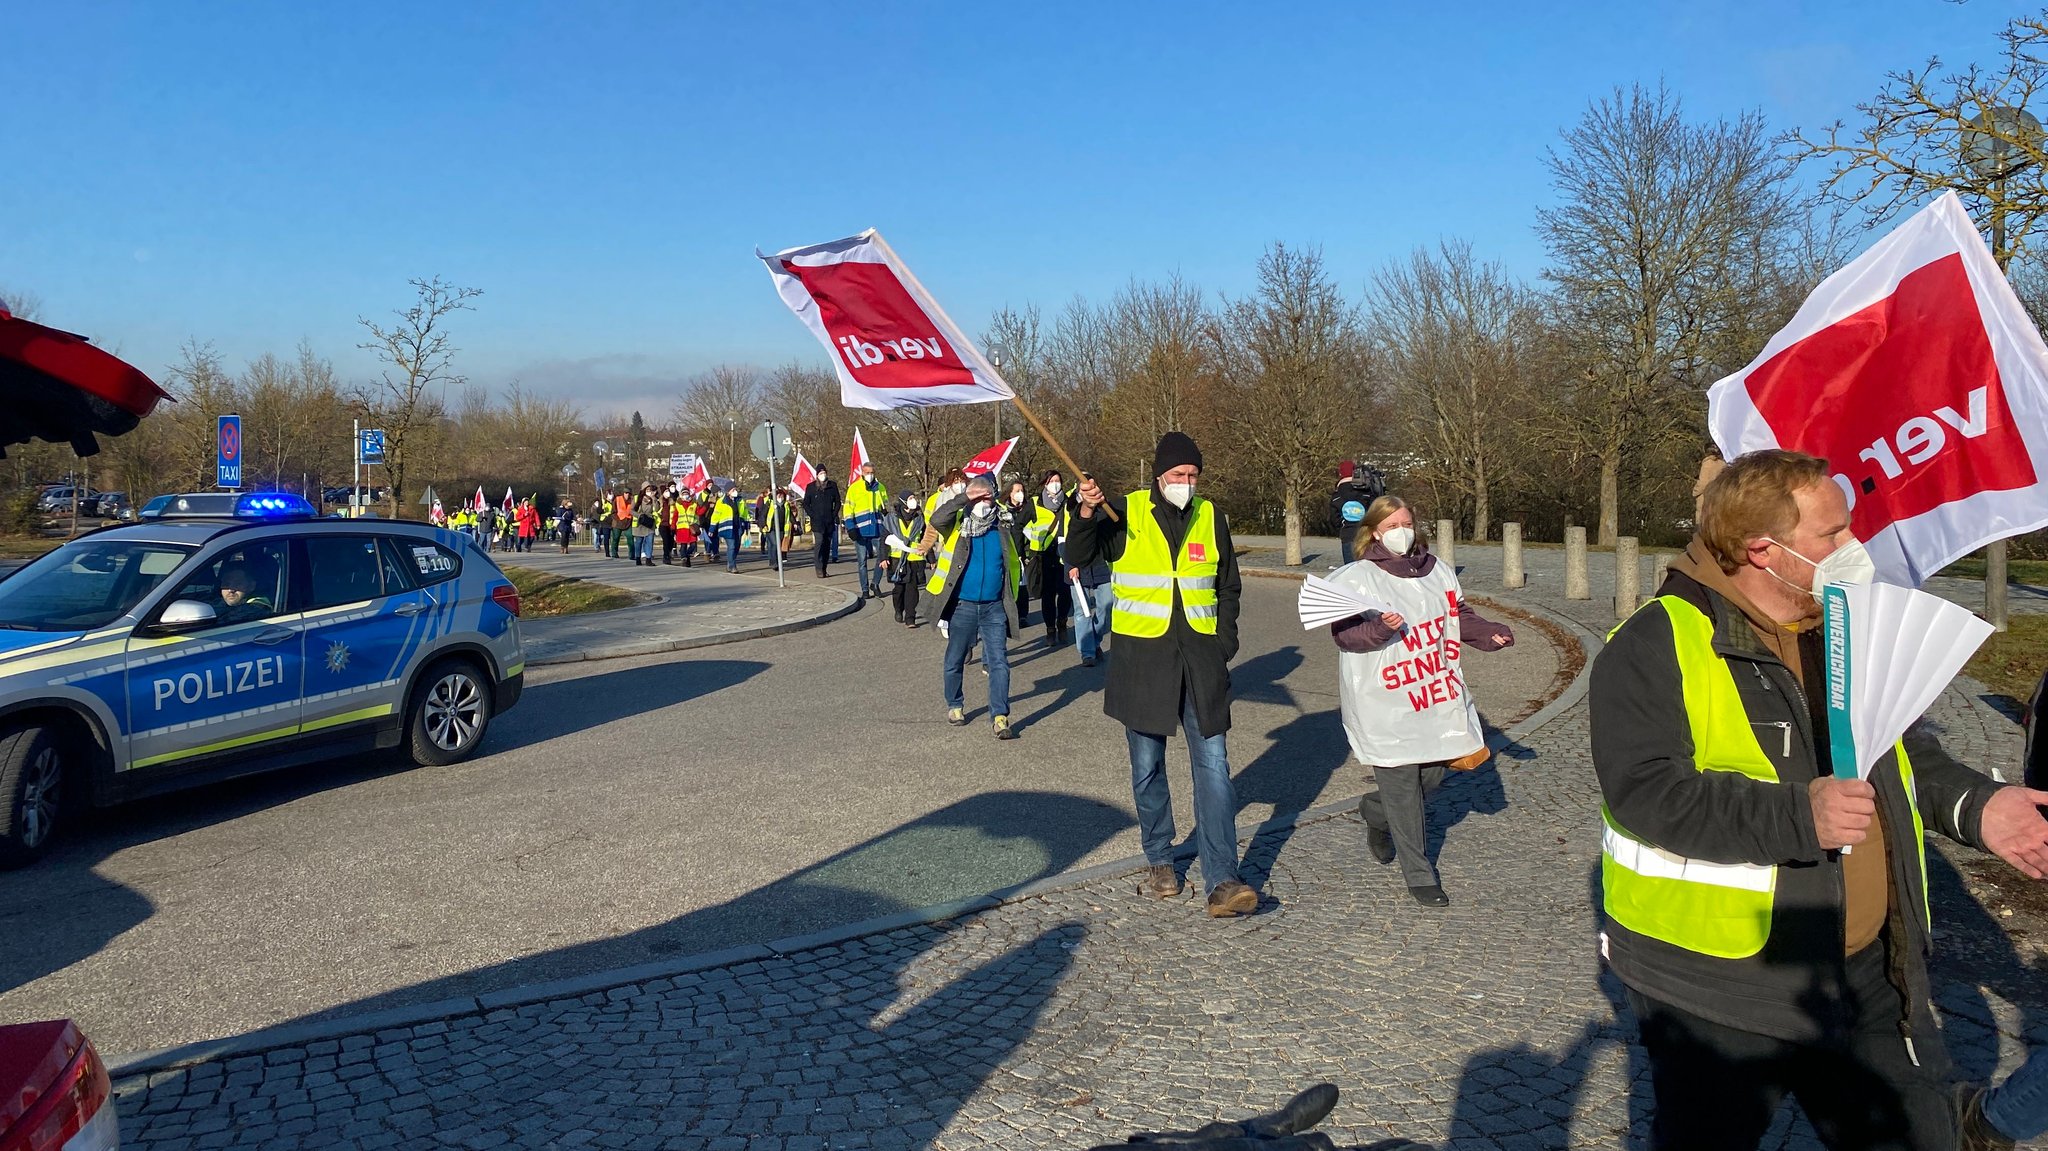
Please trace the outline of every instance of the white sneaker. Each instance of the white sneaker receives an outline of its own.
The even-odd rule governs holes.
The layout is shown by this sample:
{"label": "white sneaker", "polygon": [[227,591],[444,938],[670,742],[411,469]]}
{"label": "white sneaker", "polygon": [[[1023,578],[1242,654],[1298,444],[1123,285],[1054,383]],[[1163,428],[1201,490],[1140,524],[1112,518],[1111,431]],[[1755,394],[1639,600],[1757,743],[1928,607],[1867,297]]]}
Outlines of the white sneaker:
{"label": "white sneaker", "polygon": [[945,619],[941,619],[937,621],[937,626],[942,638],[949,638],[950,633],[949,626],[949,621]]}

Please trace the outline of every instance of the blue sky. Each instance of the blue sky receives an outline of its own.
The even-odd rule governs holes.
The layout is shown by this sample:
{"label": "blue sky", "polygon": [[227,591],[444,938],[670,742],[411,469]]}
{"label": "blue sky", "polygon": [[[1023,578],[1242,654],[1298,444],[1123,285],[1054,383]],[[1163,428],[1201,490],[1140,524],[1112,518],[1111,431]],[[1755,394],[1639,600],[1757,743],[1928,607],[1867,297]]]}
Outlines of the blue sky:
{"label": "blue sky", "polygon": [[1666,81],[1696,118],[1760,109],[1779,127],[1824,125],[1876,91],[1884,71],[1924,61],[1989,59],[2016,5],[1938,0],[1650,4],[1603,4],[685,4],[75,3],[15,6],[1,43],[0,285],[40,297],[44,321],[86,333],[156,373],[189,337],[212,342],[233,366],[306,338],[351,378],[371,372],[354,320],[406,303],[408,276],[436,274],[487,293],[456,328],[463,370],[489,386],[515,379],[600,410],[672,408],[677,380],[719,361],[827,360],[778,301],[753,254],[880,227],[955,317],[975,331],[996,306],[1106,297],[1128,280],[1178,272],[1213,293],[1246,291],[1258,253],[1271,240],[1318,244],[1351,291],[1385,260],[1453,234],[1531,277],[1542,266],[1533,211],[1550,196],[1541,157],[1591,99],[1622,83]]}

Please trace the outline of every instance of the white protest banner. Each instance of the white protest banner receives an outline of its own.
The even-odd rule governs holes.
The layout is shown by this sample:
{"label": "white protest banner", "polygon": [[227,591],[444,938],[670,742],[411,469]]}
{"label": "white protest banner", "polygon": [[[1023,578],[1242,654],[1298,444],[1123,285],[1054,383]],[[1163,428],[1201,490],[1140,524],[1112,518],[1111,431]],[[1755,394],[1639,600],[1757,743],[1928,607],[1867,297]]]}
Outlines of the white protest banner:
{"label": "white protest banner", "polygon": [[1955,194],[1951,191],[1904,222],[1857,259],[1826,279],[1749,366],[1715,384],[1709,391],[1709,429],[1726,458],[1763,448],[1785,448],[1823,457],[1851,505],[1853,533],[1866,544],[1882,581],[1914,587],[1957,558],[1991,541],[2048,525],[2048,490],[2036,461],[2048,461],[2048,350]]}
{"label": "white protest banner", "polygon": [[1014,393],[958,326],[954,324],[874,228],[848,238],[766,254],[757,250],[786,305],[829,351],[842,386],[842,402],[849,407],[882,410],[904,407],[1014,400]]}

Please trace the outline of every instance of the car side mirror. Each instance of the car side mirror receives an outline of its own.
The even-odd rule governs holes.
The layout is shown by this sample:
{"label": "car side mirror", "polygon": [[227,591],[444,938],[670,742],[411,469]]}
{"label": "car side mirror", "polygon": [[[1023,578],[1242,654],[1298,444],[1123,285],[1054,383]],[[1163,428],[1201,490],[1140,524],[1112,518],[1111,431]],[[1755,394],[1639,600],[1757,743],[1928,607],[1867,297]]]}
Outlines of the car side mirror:
{"label": "car side mirror", "polygon": [[211,604],[197,600],[181,599],[173,602],[164,610],[156,626],[162,630],[172,632],[193,630],[217,621],[217,613]]}

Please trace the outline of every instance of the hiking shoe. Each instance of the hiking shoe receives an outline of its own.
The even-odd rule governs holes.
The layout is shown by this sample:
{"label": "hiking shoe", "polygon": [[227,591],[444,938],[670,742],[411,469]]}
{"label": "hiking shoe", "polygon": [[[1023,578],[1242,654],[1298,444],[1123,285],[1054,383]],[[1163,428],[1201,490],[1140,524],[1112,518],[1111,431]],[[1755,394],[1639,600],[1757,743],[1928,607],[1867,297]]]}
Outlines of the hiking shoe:
{"label": "hiking shoe", "polygon": [[1183,890],[1183,883],[1171,863],[1149,865],[1140,883],[1139,890],[1141,894],[1158,899],[1166,899],[1180,895]]}
{"label": "hiking shoe", "polygon": [[1228,918],[1248,914],[1256,910],[1259,900],[1257,891],[1241,881],[1231,880],[1219,884],[1209,895],[1207,901],[1207,913],[1211,918]]}
{"label": "hiking shoe", "polygon": [[1389,831],[1368,825],[1366,838],[1368,849],[1376,862],[1383,865],[1391,863],[1396,858],[1396,847]]}
{"label": "hiking shoe", "polygon": [[947,715],[947,722],[954,726],[961,726],[967,723],[963,708],[956,707],[948,710]]}
{"label": "hiking shoe", "polygon": [[1092,667],[1096,666],[1097,661],[1094,656],[1085,655],[1081,657],[1080,664],[1085,667]]}
{"label": "hiking shoe", "polygon": [[1012,740],[1017,738],[1017,733],[1011,726],[1007,716],[996,716],[993,721],[995,737],[999,740]]}

